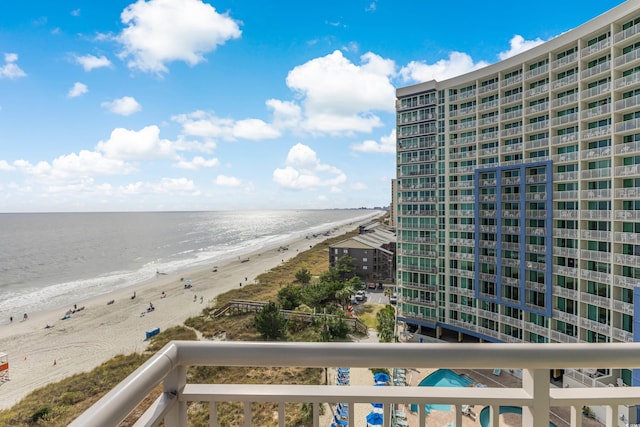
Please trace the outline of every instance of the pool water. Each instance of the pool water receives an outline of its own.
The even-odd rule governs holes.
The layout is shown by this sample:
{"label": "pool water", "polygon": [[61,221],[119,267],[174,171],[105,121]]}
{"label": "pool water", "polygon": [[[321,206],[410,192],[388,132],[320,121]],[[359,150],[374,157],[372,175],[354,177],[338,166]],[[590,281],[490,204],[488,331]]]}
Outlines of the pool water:
{"label": "pool water", "polygon": [[[490,409],[488,405],[481,410],[479,419],[481,427],[486,427],[489,425],[490,417],[489,411]],[[522,414],[522,408],[513,406],[499,406],[499,414],[513,413],[514,414]],[[554,423],[550,421],[549,424],[550,427],[558,427]]]}
{"label": "pool water", "polygon": [[[464,375],[460,375],[448,369],[440,369],[425,377],[417,386],[444,387],[467,387],[473,383],[472,379]],[[450,405],[436,404],[426,405],[426,412],[428,413],[432,410],[448,411],[452,410]],[[411,411],[417,412],[417,404],[411,404]]]}

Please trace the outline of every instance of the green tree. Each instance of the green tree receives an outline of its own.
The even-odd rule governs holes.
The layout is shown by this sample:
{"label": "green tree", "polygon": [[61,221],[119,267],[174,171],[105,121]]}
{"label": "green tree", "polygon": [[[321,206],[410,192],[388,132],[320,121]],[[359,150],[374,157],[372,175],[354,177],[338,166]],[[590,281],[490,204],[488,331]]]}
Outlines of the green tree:
{"label": "green tree", "polygon": [[346,280],[351,278],[354,276],[355,266],[355,259],[347,255],[339,258],[335,263],[334,267],[338,274],[341,280]]}
{"label": "green tree", "polygon": [[317,323],[320,328],[320,339],[324,342],[328,342],[346,339],[350,330],[349,326],[343,317],[332,316],[321,316]]}
{"label": "green tree", "polygon": [[336,299],[342,306],[344,308],[349,304],[351,297],[355,294],[355,290],[353,286],[347,282],[340,288],[336,291],[335,296]]}
{"label": "green tree", "polygon": [[302,268],[296,272],[295,278],[297,282],[303,285],[306,285],[310,283],[311,279],[311,274],[309,270],[305,268]]}
{"label": "green tree", "polygon": [[274,302],[271,301],[264,305],[261,311],[256,314],[254,322],[256,328],[265,340],[276,340],[284,338],[287,326],[287,321],[282,313],[281,314],[280,307]]}
{"label": "green tree", "polygon": [[302,293],[300,287],[293,284],[289,284],[279,290],[277,295],[278,301],[283,310],[294,310],[301,304],[302,300]]}
{"label": "green tree", "polygon": [[395,320],[395,308],[391,305],[387,304],[385,307],[376,314],[377,325],[376,326],[380,343],[381,342],[394,342]]}

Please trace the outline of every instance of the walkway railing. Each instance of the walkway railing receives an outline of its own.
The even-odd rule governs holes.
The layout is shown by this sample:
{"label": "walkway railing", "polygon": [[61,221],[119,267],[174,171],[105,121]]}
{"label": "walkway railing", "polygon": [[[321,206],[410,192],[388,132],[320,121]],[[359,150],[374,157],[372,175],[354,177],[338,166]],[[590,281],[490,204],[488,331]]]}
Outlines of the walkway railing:
{"label": "walkway railing", "polygon": [[[344,317],[332,314],[314,313],[307,313],[299,311],[289,310],[279,310],[286,319],[294,319],[298,321],[304,321],[310,323],[325,316],[343,320],[352,328],[359,333],[366,334],[368,329],[365,323],[354,317]],[[228,313],[236,313],[259,312],[267,304],[266,302],[245,300],[233,300],[222,306],[216,309],[212,314],[213,317],[219,317]]]}
{"label": "walkway railing", "polygon": [[[71,426],[114,426],[128,415],[160,383],[164,391],[138,421],[136,426],[154,426],[163,421],[166,427],[187,427],[187,402],[208,402],[210,426],[217,426],[217,402],[243,402],[245,406],[243,426],[251,426],[251,402],[279,402],[278,425],[285,426],[285,403],[309,402],[314,405],[313,426],[320,426],[320,404],[330,402],[366,403],[379,402],[384,404],[385,425],[389,425],[392,404],[416,403],[419,409],[419,426],[425,427],[425,404],[453,404],[455,426],[462,426],[462,405],[481,405],[490,407],[490,426],[498,426],[499,406],[522,406],[523,427],[548,427],[550,407],[571,407],[571,426],[582,426],[582,406],[606,406],[605,426],[617,426],[619,421],[619,405],[640,405],[640,387],[549,388],[549,369],[608,367],[615,368],[635,368],[640,366],[640,343],[591,344],[432,344],[314,343],[218,342],[173,341],[166,346],[73,422]],[[321,368],[328,367],[359,367],[370,368],[389,367],[471,369],[522,369],[522,388],[500,388],[384,387],[366,386],[235,384],[186,384],[186,366],[292,366]],[[354,411],[350,411],[349,426],[363,425],[362,420],[354,420]]]}

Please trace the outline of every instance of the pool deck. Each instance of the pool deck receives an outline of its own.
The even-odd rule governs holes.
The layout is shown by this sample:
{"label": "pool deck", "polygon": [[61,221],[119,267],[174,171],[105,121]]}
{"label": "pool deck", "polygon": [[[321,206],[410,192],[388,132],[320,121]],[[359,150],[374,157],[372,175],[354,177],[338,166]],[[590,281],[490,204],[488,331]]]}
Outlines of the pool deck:
{"label": "pool deck", "polygon": [[[501,370],[500,375],[495,375],[491,369],[479,370],[453,370],[457,373],[465,375],[473,379],[474,384],[483,384],[489,387],[513,388],[522,386],[522,380],[507,370]],[[434,411],[427,415],[426,426],[441,427],[453,422],[453,412]],[[570,425],[570,407],[552,407],[551,412],[551,420],[559,427],[565,427]],[[407,386],[417,386],[427,376],[436,370],[418,369],[406,369]],[[521,416],[516,414],[500,414],[500,426],[516,427],[521,425]],[[479,417],[482,406],[472,407],[477,419],[473,420],[468,416],[463,417],[463,427],[480,427]],[[418,415],[410,411],[410,405],[406,405],[406,408],[400,408],[406,413],[409,426],[418,426]],[[604,427],[604,425],[595,420],[583,417],[582,422],[583,427]]]}

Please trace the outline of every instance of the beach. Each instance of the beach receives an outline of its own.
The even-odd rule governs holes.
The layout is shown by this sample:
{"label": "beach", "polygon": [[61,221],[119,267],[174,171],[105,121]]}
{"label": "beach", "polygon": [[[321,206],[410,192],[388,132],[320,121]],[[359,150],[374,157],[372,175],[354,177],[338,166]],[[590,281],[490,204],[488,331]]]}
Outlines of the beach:
{"label": "beach", "polygon": [[[159,274],[154,278],[138,285],[82,301],[70,301],[67,308],[41,313],[28,313],[28,319],[14,318],[12,323],[0,326],[1,351],[8,352],[10,381],[0,384],[0,409],[7,409],[33,390],[75,374],[88,371],[117,355],[144,351],[146,344],[146,332],[158,327],[162,331],[173,326],[182,324],[187,318],[197,315],[220,294],[243,285],[252,283],[257,276],[292,258],[299,253],[324,240],[352,231],[354,223],[337,228],[328,236],[322,235],[309,239],[303,237],[287,242],[288,250],[280,251],[280,245],[264,248],[236,259],[220,262],[215,273],[212,266],[170,274]],[[68,319],[62,320],[68,310],[72,310]],[[146,312],[151,303],[155,309],[150,312]],[[192,287],[185,288],[188,279]]]}

